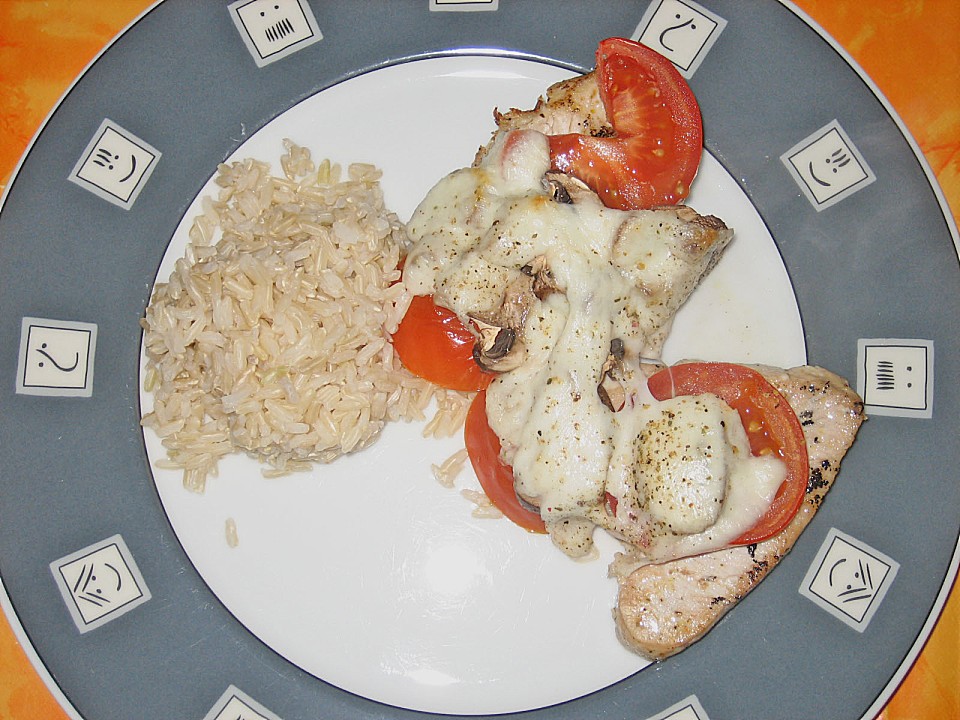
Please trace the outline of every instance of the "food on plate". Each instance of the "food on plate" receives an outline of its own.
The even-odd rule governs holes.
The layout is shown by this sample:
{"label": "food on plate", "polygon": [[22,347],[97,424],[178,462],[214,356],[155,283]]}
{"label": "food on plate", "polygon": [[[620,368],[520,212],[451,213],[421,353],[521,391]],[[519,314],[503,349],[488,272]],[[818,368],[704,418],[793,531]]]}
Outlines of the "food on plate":
{"label": "food on plate", "polygon": [[634,447],[637,462],[607,479],[605,512],[594,517],[597,523],[639,548],[651,561],[686,555],[726,545],[750,545],[780,532],[796,514],[803,499],[809,473],[808,454],[801,424],[794,410],[781,393],[756,370],[739,364],[690,362],[663,369],[647,379],[647,388],[656,401],[651,412],[642,413]]}
{"label": "food on plate", "polygon": [[185,486],[199,491],[224,455],[242,450],[267,464],[267,474],[290,472],[364,448],[376,439],[387,420],[422,418],[433,400],[438,410],[426,432],[443,435],[457,430],[466,411],[465,397],[417,378],[402,367],[389,340],[409,302],[397,267],[409,243],[399,219],[384,207],[378,171],[370,165],[352,164],[341,181],[339,167],[324,161],[317,167],[307,149],[286,141],[281,176],[273,176],[265,162],[247,160],[221,165],[216,180],[221,189],[216,200],[209,197],[190,231],[190,243],[167,280],[157,284],[144,317],[145,389],[152,392],[153,408],[141,420],[160,437],[169,456],[158,465],[183,470]]}
{"label": "food on plate", "polygon": [[605,506],[605,478],[618,446],[614,435],[628,433],[632,411],[618,411],[643,388],[639,358],[658,357],[673,315],[716,261],[733,234],[722,222],[682,206],[626,211],[603,207],[594,193],[580,192],[575,200],[557,194],[549,176],[548,138],[536,131],[518,130],[500,134],[478,165],[460,170],[440,181],[427,195],[406,227],[414,243],[405,261],[404,282],[413,294],[431,296],[476,329],[475,356],[482,368],[497,375],[484,394],[487,419],[504,446],[502,456],[513,467],[517,494],[537,508],[553,539],[568,555],[583,556],[591,549],[592,512]]}
{"label": "food on plate", "polygon": [[[619,635],[628,647],[650,657],[665,657],[697,640],[787,552],[818,506],[862,420],[862,402],[842,379],[816,367],[785,371],[726,363],[691,362],[667,367],[658,359],[674,315],[713,267],[734,235],[723,221],[681,204],[697,171],[703,144],[699,110],[685,81],[667,60],[632,41],[611,38],[599,44],[595,71],[550,87],[533,110],[495,113],[498,129],[468,167],[453,172],[430,190],[407,225],[412,244],[402,275],[409,291],[449,313],[443,325],[458,332],[458,346],[415,316],[399,323],[432,338],[435,354],[449,352],[460,373],[471,361],[464,348],[473,337],[472,361],[482,371],[465,425],[465,445],[483,490],[505,515],[526,530],[548,533],[555,545],[573,558],[590,557],[597,526],[620,538],[628,550],[614,563],[621,590],[616,612]],[[712,597],[687,591],[681,583],[716,590]],[[427,372],[436,383],[447,379]]]}
{"label": "food on plate", "polygon": [[412,297],[408,308],[392,337],[394,348],[403,362],[403,366],[416,375],[448,389],[467,391],[480,390],[488,384],[493,376],[474,361],[473,351],[476,339],[472,331],[462,323],[455,313],[447,308],[436,305],[430,296],[418,295]]}
{"label": "food on plate", "polygon": [[483,491],[493,504],[500,512],[522,528],[537,533],[547,533],[546,526],[538,510],[524,503],[517,494],[513,469],[502,461],[501,453],[502,449],[500,438],[490,427],[486,414],[486,403],[485,392],[481,391],[471,404],[464,423],[464,439],[467,452],[476,475]]}
{"label": "food on plate", "polygon": [[[208,198],[169,280],[156,286],[144,318],[145,388],[152,392],[153,408],[141,421],[161,438],[169,456],[161,465],[183,470],[185,486],[199,490],[225,454],[244,450],[280,475],[362,449],[374,441],[387,420],[422,418],[430,404],[438,410],[423,432],[441,436],[463,426],[465,448],[431,470],[447,488],[469,459],[483,491],[463,490],[478,517],[504,516],[531,532],[544,533],[572,558],[592,557],[594,532],[600,527],[625,544],[610,569],[620,585],[614,616],[618,635],[627,647],[653,659],[667,657],[700,638],[778,563],[816,512],[863,420],[863,403],[842,378],[818,367],[778,368],[693,360],[667,367],[659,358],[675,315],[719,260],[735,234],[721,219],[683,205],[699,166],[703,138],[699,108],[687,84],[668,60],[632,41],[614,38],[599,43],[596,70],[550,87],[533,110],[495,113],[498,128],[470,165],[440,180],[425,196],[405,228],[384,206],[375,167],[352,164],[346,181],[326,162],[316,167],[305,149],[286,141],[282,177],[273,177],[267,164],[251,160],[220,166],[218,199]],[[238,540],[235,523],[227,528],[230,545]]]}
{"label": "food on plate", "polygon": [[[480,148],[474,164],[480,166],[495,140],[513,130],[534,130],[548,137],[550,158],[549,190],[558,199],[571,201],[586,194],[584,190],[590,187],[607,207],[636,209],[680,202],[688,193],[699,164],[702,148],[702,127],[698,105],[688,85],[669,60],[636,42],[611,37],[599,44],[596,71],[555,84],[531,111],[494,112],[499,131],[487,146]],[[468,351],[475,328],[467,328],[454,313],[423,296],[416,296],[411,312],[402,321],[394,340],[401,358],[411,371],[438,384],[459,389],[481,390],[492,378],[479,372]],[[480,367],[489,371],[481,358]]]}
{"label": "food on plate", "polygon": [[672,63],[663,56],[641,44],[621,38],[608,38],[598,45],[595,71],[553,85],[531,111],[512,110],[494,115],[501,131],[532,128],[548,136],[552,170],[577,178],[595,192],[607,207],[634,209],[676,204],[686,198],[699,166],[703,142],[700,109],[691,89]]}
{"label": "food on plate", "polygon": [[802,505],[784,530],[765,540],[657,564],[631,553],[618,558],[611,569],[619,583],[618,603],[614,612],[618,635],[627,646],[648,657],[660,659],[676,653],[701,637],[727,612],[768,574],[788,552],[816,512],[839,471],[840,461],[853,441],[864,418],[862,401],[843,379],[821,368],[803,367],[788,370],[760,367],[758,371],[776,387],[800,419],[808,460]]}
{"label": "food on plate", "polygon": [[[479,166],[455,172],[432,189],[407,226],[415,243],[406,261],[404,279],[411,292],[433,296],[478,327],[477,359],[498,377],[473,404],[486,401],[484,410],[513,463],[521,463],[517,491],[539,507],[555,538],[571,555],[585,554],[590,548],[578,539],[567,542],[570,517],[583,508],[588,495],[599,503],[609,457],[595,449],[617,420],[597,391],[604,383],[598,373],[610,356],[613,343],[625,358],[658,357],[671,317],[715,261],[733,233],[714,218],[703,218],[687,208],[629,211],[609,210],[588,195],[575,203],[558,202],[541,180],[547,168],[546,141],[540,133],[526,132],[506,134]],[[548,500],[543,489],[559,476],[570,478]],[[574,437],[563,429],[577,425],[584,431]],[[631,380],[625,376],[606,384],[619,383]]]}

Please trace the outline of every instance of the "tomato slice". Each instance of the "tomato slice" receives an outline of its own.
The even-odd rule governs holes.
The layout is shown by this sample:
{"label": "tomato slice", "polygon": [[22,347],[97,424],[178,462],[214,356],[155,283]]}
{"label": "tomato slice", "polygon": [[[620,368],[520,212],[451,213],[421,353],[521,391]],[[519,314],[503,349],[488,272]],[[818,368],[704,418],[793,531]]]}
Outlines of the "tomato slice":
{"label": "tomato slice", "polygon": [[752,454],[756,456],[774,454],[786,463],[787,474],[770,507],[754,526],[734,541],[733,545],[747,545],[759,542],[779,533],[793,518],[803,503],[809,474],[809,462],[805,438],[799,420],[787,401],[760,373],[741,364],[712,363],[686,363],[663,369],[648,379],[648,387],[655,398],[662,400],[678,396],[710,393],[719,397],[739,413],[748,437]]}
{"label": "tomato slice", "polygon": [[473,349],[476,338],[452,310],[435,304],[431,296],[419,295],[414,297],[407,311],[392,338],[393,345],[403,365],[412,373],[438,385],[452,390],[473,391],[485,388],[494,376],[482,370],[473,359]]}
{"label": "tomato slice", "polygon": [[514,477],[512,468],[500,460],[501,442],[489,425],[486,413],[486,391],[481,391],[474,397],[465,420],[464,431],[465,444],[474,470],[486,495],[507,518],[526,530],[537,533],[546,533],[546,527],[540,515],[524,506],[517,495],[514,486]]}
{"label": "tomato slice", "polygon": [[688,194],[699,166],[703,143],[702,121],[699,106],[691,89],[674,65],[667,58],[639,43],[621,38],[609,38],[600,42],[596,55],[596,72],[601,100],[614,131],[613,137],[595,137],[577,134],[556,135],[549,138],[552,169],[577,176],[597,193],[606,206],[620,209],[640,209],[680,203]]}

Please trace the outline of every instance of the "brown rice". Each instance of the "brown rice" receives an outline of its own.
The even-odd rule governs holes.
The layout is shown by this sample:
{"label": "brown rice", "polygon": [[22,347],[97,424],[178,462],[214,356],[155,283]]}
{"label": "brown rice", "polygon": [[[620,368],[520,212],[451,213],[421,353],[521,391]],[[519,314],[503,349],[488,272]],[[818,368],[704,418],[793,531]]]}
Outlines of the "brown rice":
{"label": "brown rice", "polygon": [[153,409],[141,421],[161,438],[168,456],[157,465],[182,470],[186,487],[200,492],[222,456],[240,450],[265,461],[267,475],[285,474],[365,448],[376,439],[387,420],[424,420],[431,406],[437,411],[424,430],[424,435],[449,436],[461,425],[470,398],[464,394],[441,389],[404,371],[389,340],[410,301],[396,268],[409,243],[400,220],[385,208],[377,168],[366,164],[351,164],[343,181],[338,166],[326,161],[315,167],[308,150],[285,140],[281,177],[271,176],[269,164],[250,159],[220,166],[216,181],[221,189],[217,198],[203,198],[203,212],[190,227],[188,248],[165,283],[157,283],[143,321],[146,362],[144,389],[153,393]]}
{"label": "brown rice", "polygon": [[435,464],[431,464],[431,470],[434,477],[443,487],[450,488],[454,487],[456,478],[464,467],[468,458],[468,453],[465,448],[461,448],[439,465]]}
{"label": "brown rice", "polygon": [[475,505],[474,509],[471,513],[473,517],[483,519],[498,519],[504,517],[502,513],[484,492],[466,488],[461,490],[462,496]]}

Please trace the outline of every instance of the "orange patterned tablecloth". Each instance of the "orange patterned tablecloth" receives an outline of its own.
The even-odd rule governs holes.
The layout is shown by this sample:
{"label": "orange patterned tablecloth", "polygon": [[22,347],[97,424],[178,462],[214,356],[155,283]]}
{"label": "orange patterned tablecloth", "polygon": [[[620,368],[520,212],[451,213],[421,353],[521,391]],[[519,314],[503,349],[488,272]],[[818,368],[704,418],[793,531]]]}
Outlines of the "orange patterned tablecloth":
{"label": "orange patterned tablecloth", "polygon": [[[960,216],[960,41],[960,2],[946,0],[797,0],[797,5],[825,28],[869,74],[908,126],[938,178],[955,218]],[[0,183],[5,184],[36,130],[71,82],[110,40],[152,3],[148,0],[47,0],[0,0],[0,134]],[[878,720],[960,720],[960,592],[955,589],[932,635],[901,687],[878,716]],[[0,618],[0,720],[62,719],[67,717],[33,668],[5,619]]]}

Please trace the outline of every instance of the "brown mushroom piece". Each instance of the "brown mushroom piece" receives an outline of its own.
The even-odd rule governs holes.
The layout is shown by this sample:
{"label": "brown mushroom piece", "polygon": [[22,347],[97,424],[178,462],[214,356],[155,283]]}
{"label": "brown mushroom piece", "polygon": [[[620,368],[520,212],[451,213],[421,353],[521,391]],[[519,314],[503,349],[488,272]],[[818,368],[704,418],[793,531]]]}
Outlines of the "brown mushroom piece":
{"label": "brown mushroom piece", "polygon": [[553,292],[562,292],[551,273],[545,256],[540,255],[521,267],[520,273],[506,288],[499,307],[493,312],[470,314],[479,335],[473,351],[475,361],[484,370],[503,373],[519,367],[527,357],[522,337],[527,316],[535,301],[541,301]]}
{"label": "brown mushroom piece", "polygon": [[480,368],[489,372],[507,372],[520,366],[525,358],[525,354],[522,342],[518,342],[518,333],[516,329],[509,327],[504,327],[486,322],[477,318],[473,318],[479,337],[473,348],[473,356],[475,361]]}
{"label": "brown mushroom piece", "polygon": [[544,187],[553,201],[563,204],[578,204],[585,199],[596,198],[596,194],[583,182],[572,176],[557,172],[549,172],[544,175],[543,182]]}
{"label": "brown mushroom piece", "polygon": [[565,186],[560,180],[546,175],[543,180],[544,186],[553,201],[563,204],[572,204],[573,201],[569,192]]}
{"label": "brown mushroom piece", "polygon": [[610,345],[610,352],[601,369],[601,380],[597,387],[598,396],[603,404],[613,412],[619,412],[626,405],[626,391],[621,381],[623,376],[623,360],[625,353],[625,347],[622,339],[614,338]]}
{"label": "brown mushroom piece", "polygon": [[550,294],[560,290],[547,263],[545,256],[541,255],[535,258],[529,263],[520,268],[521,272],[532,279],[530,290],[536,298],[542,301]]}

